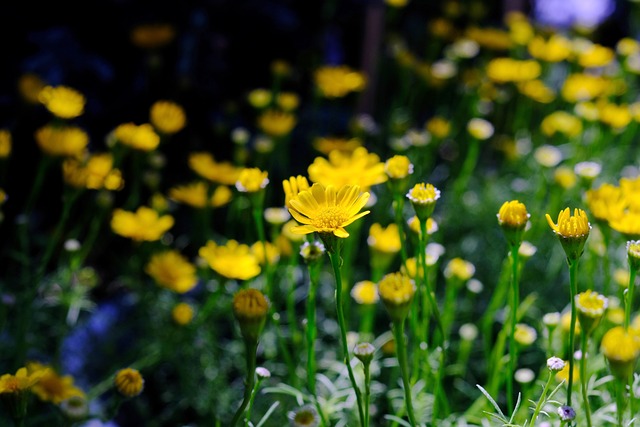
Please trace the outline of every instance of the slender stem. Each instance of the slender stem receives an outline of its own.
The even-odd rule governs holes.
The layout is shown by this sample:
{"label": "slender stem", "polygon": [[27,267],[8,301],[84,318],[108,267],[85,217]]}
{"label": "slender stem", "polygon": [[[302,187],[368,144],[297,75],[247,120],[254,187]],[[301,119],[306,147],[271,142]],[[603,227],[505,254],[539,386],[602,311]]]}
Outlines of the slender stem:
{"label": "slender stem", "polygon": [[454,192],[456,197],[460,197],[467,186],[469,179],[472,174],[478,160],[480,148],[480,141],[474,138],[472,138],[459,175],[454,183]]}
{"label": "slender stem", "polygon": [[508,410],[510,414],[514,408],[513,395],[513,383],[517,357],[517,348],[515,336],[517,321],[517,311],[519,303],[518,269],[518,245],[512,245],[510,249],[510,254],[512,271],[511,276],[511,308],[510,312],[511,324],[509,340],[509,367],[507,379],[507,392]]}
{"label": "slender stem", "polygon": [[271,266],[268,257],[266,237],[263,220],[263,212],[261,203],[255,205],[252,210],[252,213],[258,235],[259,241],[262,243],[264,255],[264,263],[266,274],[267,283],[266,284],[266,295],[273,304],[274,291],[272,288],[272,281]]}
{"label": "slender stem", "polygon": [[588,380],[586,364],[586,358],[588,339],[586,331],[583,329],[581,333],[581,349],[580,372],[581,387],[583,398],[585,415],[586,415],[587,426],[591,427],[591,412],[590,408],[588,395],[587,390],[587,380]]}
{"label": "slender stem", "polygon": [[364,410],[365,412],[364,427],[369,427],[369,418],[370,396],[370,385],[371,381],[370,370],[370,363],[363,364],[364,372]]}
{"label": "slender stem", "polygon": [[616,409],[617,415],[618,427],[623,427],[623,417],[625,406],[624,398],[625,388],[625,383],[621,380],[617,379],[615,381],[617,386],[616,395]]}
{"label": "slender stem", "polygon": [[635,284],[635,280],[637,273],[636,269],[630,266],[629,273],[629,281],[625,303],[625,310],[624,327],[627,331],[630,323],[631,313],[633,302],[633,296]]}
{"label": "slender stem", "polygon": [[307,344],[307,384],[311,393],[314,398],[315,405],[321,419],[321,425],[325,426],[326,422],[317,398],[316,381],[316,370],[315,343],[317,335],[316,312],[316,300],[317,290],[319,283],[319,269],[322,264],[320,262],[316,262],[309,266],[310,282],[309,292],[307,300],[306,310],[307,318],[307,328],[306,332]]}
{"label": "slender stem", "polygon": [[259,389],[262,378],[258,376],[258,380],[256,381],[252,391],[247,410],[247,414],[244,422],[244,426],[247,427],[249,423],[251,416],[251,414],[255,397]]}
{"label": "slender stem", "polygon": [[578,260],[568,260],[569,265],[570,279],[571,314],[568,348],[569,350],[569,369],[568,382],[567,401],[567,405],[571,406],[573,379],[574,361],[574,350],[573,352],[575,335],[576,315],[576,310],[575,297],[577,293],[577,280]]}
{"label": "slender stem", "polygon": [[397,226],[400,240],[401,243],[400,248],[402,263],[402,265],[406,267],[407,258],[407,254],[405,246],[406,239],[404,233],[404,221],[403,217],[404,203],[404,195],[398,193],[394,193],[394,202],[395,222]]}
{"label": "slender stem", "polygon": [[529,425],[534,426],[537,418],[539,414],[546,399],[546,395],[554,376],[555,375],[549,374],[547,381],[544,387],[541,395],[537,403]]}
{"label": "slender stem", "polygon": [[404,337],[404,321],[393,321],[393,331],[396,344],[397,357],[401,372],[405,394],[405,404],[410,423],[412,427],[416,427],[417,425],[416,419],[413,410],[411,391],[411,385],[409,379],[407,361],[406,347]]}
{"label": "slender stem", "polygon": [[[445,337],[444,329],[442,323],[438,306],[433,294],[428,278],[428,271],[426,259],[427,228],[426,221],[421,221],[420,224],[421,231],[420,236],[420,245],[419,254],[421,255],[420,259],[422,264],[424,291],[428,299],[431,312],[434,316],[439,333],[440,332],[442,343],[444,343]],[[428,331],[424,331],[425,335]]]}
{"label": "slender stem", "polygon": [[340,265],[341,261],[340,254],[336,252],[328,252],[329,257],[332,265],[336,282],[336,307],[343,351],[344,359],[352,385],[356,396],[360,425],[363,425],[364,421],[364,411],[362,405],[362,398],[350,363],[349,348],[348,348],[345,319],[343,309],[343,297],[342,280],[340,270]]}
{"label": "slender stem", "polygon": [[240,406],[237,410],[231,422],[231,427],[235,427],[243,415],[252,395],[254,382],[255,382],[256,356],[256,352],[258,343],[257,340],[245,340],[247,374],[245,382],[245,388],[243,400]]}

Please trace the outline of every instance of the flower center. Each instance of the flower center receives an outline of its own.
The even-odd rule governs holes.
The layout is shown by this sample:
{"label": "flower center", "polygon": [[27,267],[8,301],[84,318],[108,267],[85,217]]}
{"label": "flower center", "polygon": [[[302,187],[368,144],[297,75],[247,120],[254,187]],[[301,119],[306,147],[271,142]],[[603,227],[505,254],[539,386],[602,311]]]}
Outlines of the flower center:
{"label": "flower center", "polygon": [[334,206],[323,208],[323,210],[313,220],[313,226],[319,229],[336,229],[346,222],[349,218],[346,212],[340,207]]}

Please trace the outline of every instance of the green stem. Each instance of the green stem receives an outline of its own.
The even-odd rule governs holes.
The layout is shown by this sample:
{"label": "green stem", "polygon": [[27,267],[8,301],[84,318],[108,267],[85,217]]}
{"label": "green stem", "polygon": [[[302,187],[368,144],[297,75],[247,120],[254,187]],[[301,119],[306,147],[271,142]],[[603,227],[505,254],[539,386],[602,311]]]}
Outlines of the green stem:
{"label": "green stem", "polygon": [[474,138],[471,141],[459,175],[454,184],[454,193],[458,199],[466,188],[478,160],[480,149],[480,141]]}
{"label": "green stem", "polygon": [[369,417],[370,395],[370,385],[371,381],[370,370],[370,363],[363,363],[364,373],[364,408],[365,414],[364,423],[364,427],[369,427]]}
{"label": "green stem", "polygon": [[[440,315],[440,312],[428,279],[428,270],[426,261],[427,231],[427,225],[426,221],[421,221],[420,224],[421,231],[420,236],[420,247],[419,251],[423,274],[424,292],[426,295],[431,312],[434,316],[438,330],[442,339],[441,343],[444,343],[445,338],[445,334]],[[427,331],[422,331],[426,334],[427,334]]]}
{"label": "green stem", "polygon": [[633,302],[633,296],[635,284],[635,280],[637,273],[636,269],[630,266],[629,273],[629,282],[627,290],[627,293],[625,301],[625,310],[624,327],[626,331],[630,324],[631,313]]}
{"label": "green stem", "polygon": [[344,359],[348,372],[349,377],[356,396],[360,425],[363,425],[364,421],[364,411],[362,405],[362,397],[355,378],[350,362],[349,350],[348,346],[345,319],[343,309],[343,289],[340,268],[341,260],[339,252],[330,252],[328,253],[333,269],[336,282],[336,307],[343,351]]}
{"label": "green stem", "polygon": [[404,218],[403,214],[404,208],[404,195],[396,192],[394,195],[394,204],[395,222],[397,226],[400,240],[401,243],[400,248],[402,264],[406,269],[407,255],[405,244],[406,240],[404,232]]}
{"label": "green stem", "polygon": [[306,310],[307,318],[307,328],[306,332],[307,342],[307,381],[309,389],[314,399],[316,407],[321,419],[321,425],[326,426],[327,424],[317,398],[316,381],[316,370],[315,343],[317,336],[316,311],[316,298],[319,281],[320,268],[322,264],[319,262],[315,262],[309,266],[310,280],[309,294],[308,294]]}
{"label": "green stem", "polygon": [[252,395],[254,382],[255,382],[256,356],[256,352],[258,343],[257,340],[245,340],[247,377],[246,375],[245,388],[243,400],[240,406],[237,410],[231,422],[230,426],[235,427],[243,415]]}
{"label": "green stem", "polygon": [[262,243],[264,255],[264,266],[265,268],[267,281],[266,286],[266,295],[273,304],[274,291],[272,285],[271,266],[268,257],[266,237],[263,220],[263,212],[261,203],[254,206],[252,210],[252,213],[258,235],[259,241]]}
{"label": "green stem", "polygon": [[251,416],[251,414],[255,397],[259,389],[262,378],[258,376],[258,380],[256,381],[252,391],[251,395],[247,409],[247,414],[244,422],[244,426],[247,427],[249,423]]}
{"label": "green stem", "polygon": [[569,352],[569,369],[568,382],[567,401],[567,405],[571,406],[573,379],[574,361],[574,350],[573,352],[575,335],[576,315],[577,315],[576,310],[575,297],[577,294],[577,282],[578,260],[568,260],[569,265],[570,279],[571,314],[568,348]]}
{"label": "green stem", "polygon": [[416,419],[413,410],[411,391],[411,385],[409,379],[407,361],[406,347],[404,337],[404,321],[393,321],[393,332],[396,343],[396,348],[398,361],[401,372],[405,395],[405,404],[410,423],[412,427],[416,427],[417,425]]}
{"label": "green stem", "polygon": [[517,320],[517,310],[519,303],[518,269],[518,245],[512,245],[510,249],[511,265],[512,269],[511,278],[511,293],[512,295],[510,315],[511,319],[511,324],[509,340],[509,367],[507,379],[507,394],[508,410],[510,414],[514,409],[513,394],[513,383],[517,357],[517,349],[515,335]]}
{"label": "green stem", "polygon": [[583,398],[585,415],[586,415],[587,426],[591,427],[591,412],[590,408],[588,395],[587,390],[587,382],[588,378],[587,376],[586,359],[588,338],[586,332],[583,328],[581,335],[581,350],[580,371],[581,387]]}
{"label": "green stem", "polygon": [[625,383],[621,380],[617,379],[615,381],[617,386],[616,395],[616,409],[617,415],[618,427],[623,427],[623,417],[625,406],[624,396],[625,390]]}
{"label": "green stem", "polygon": [[539,414],[546,399],[546,395],[554,376],[550,373],[541,395],[537,403],[529,425],[534,426],[537,418]]}

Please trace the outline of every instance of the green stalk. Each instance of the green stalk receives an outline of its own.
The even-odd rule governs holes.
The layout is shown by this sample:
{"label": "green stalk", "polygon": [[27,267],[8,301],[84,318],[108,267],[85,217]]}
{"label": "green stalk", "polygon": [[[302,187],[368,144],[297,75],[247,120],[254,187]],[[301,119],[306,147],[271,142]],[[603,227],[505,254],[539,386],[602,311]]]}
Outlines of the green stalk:
{"label": "green stalk", "polygon": [[259,389],[262,378],[258,376],[258,380],[256,381],[252,391],[247,410],[247,414],[245,419],[244,422],[244,426],[247,427],[249,423],[251,416],[251,414],[255,397]]}
{"label": "green stalk", "polygon": [[586,360],[586,356],[588,339],[586,331],[583,329],[581,333],[581,350],[580,371],[581,387],[587,424],[588,427],[591,427],[591,413],[587,391],[587,379]]}
{"label": "green stalk", "polygon": [[410,423],[412,427],[416,427],[417,425],[416,419],[413,410],[411,391],[411,385],[409,379],[407,361],[406,347],[404,337],[404,320],[400,321],[393,321],[393,332],[396,343],[396,348],[398,361],[401,372],[405,395],[405,404]]}
{"label": "green stalk", "polygon": [[262,215],[263,215],[262,204],[260,203],[254,205],[252,212],[253,218],[256,225],[256,228],[259,240],[262,243],[264,255],[264,265],[266,273],[266,290],[265,294],[272,303],[274,302],[274,291],[272,288],[272,279],[271,266],[268,257],[266,237]]}
{"label": "green stalk", "polygon": [[316,381],[316,370],[315,343],[317,335],[316,312],[316,298],[319,281],[319,269],[322,264],[319,262],[315,262],[309,266],[310,280],[310,284],[306,307],[307,321],[307,328],[306,332],[307,344],[307,381],[309,389],[314,399],[317,411],[320,416],[322,426],[326,426],[327,424],[317,398]]}
{"label": "green stalk", "polygon": [[511,305],[511,326],[509,340],[509,366],[507,380],[507,394],[508,410],[510,414],[514,408],[513,395],[513,384],[517,355],[517,349],[515,335],[517,320],[517,310],[519,303],[518,272],[518,245],[511,245],[510,251],[512,272],[511,275],[511,292],[512,296]]}
{"label": "green stalk", "polygon": [[245,388],[243,400],[240,406],[237,410],[231,422],[230,426],[235,427],[240,419],[241,419],[250,400],[252,395],[255,380],[256,358],[256,352],[258,343],[257,340],[249,340],[245,339],[246,359],[247,376],[245,382]]}
{"label": "green stalk", "polygon": [[534,426],[537,418],[542,408],[544,402],[546,398],[547,393],[554,376],[551,374],[549,374],[547,381],[544,387],[541,395],[537,403],[529,425]]}
{"label": "green stalk", "polygon": [[363,363],[364,373],[364,408],[365,414],[364,423],[364,427],[369,427],[369,423],[370,391],[370,385],[371,381],[370,370],[370,363]]}
{"label": "green stalk", "polygon": [[472,139],[459,175],[454,183],[454,192],[457,198],[459,198],[466,187],[476,165],[478,160],[480,149],[480,141],[472,137]]}
{"label": "green stalk", "polygon": [[630,266],[629,273],[629,281],[625,303],[625,310],[624,327],[627,331],[630,323],[632,304],[633,306],[633,296],[635,284],[635,279],[637,274],[637,270]]}
{"label": "green stalk", "polygon": [[623,381],[619,379],[615,380],[617,388],[616,395],[616,409],[617,415],[618,427],[624,427],[623,420],[623,416],[625,404],[624,397],[625,389],[625,385]]}
{"label": "green stalk", "polygon": [[573,351],[575,335],[576,315],[577,315],[576,310],[575,297],[577,294],[577,283],[578,261],[577,259],[572,261],[568,260],[569,265],[570,279],[571,314],[568,349],[569,349],[569,369],[568,382],[567,401],[567,405],[571,407],[572,391],[573,381],[574,359]]}
{"label": "green stalk", "polygon": [[350,362],[349,350],[347,341],[346,324],[343,309],[343,290],[342,279],[340,269],[341,260],[339,252],[339,248],[335,248],[338,252],[329,251],[328,253],[333,269],[336,282],[336,307],[344,358],[344,362],[347,368],[349,377],[356,396],[360,425],[363,425],[365,417],[362,405],[362,397],[355,378]]}

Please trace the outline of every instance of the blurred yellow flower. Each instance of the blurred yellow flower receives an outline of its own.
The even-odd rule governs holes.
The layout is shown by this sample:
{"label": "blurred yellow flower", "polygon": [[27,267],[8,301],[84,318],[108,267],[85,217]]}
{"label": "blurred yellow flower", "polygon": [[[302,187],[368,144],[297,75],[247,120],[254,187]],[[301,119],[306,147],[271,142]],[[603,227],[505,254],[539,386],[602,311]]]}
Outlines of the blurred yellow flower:
{"label": "blurred yellow flower", "polygon": [[[407,222],[409,229],[415,233],[419,236],[421,232],[419,219],[418,219],[417,215],[413,215]],[[427,235],[431,235],[436,232],[439,228],[437,223],[431,216],[427,220]]]}
{"label": "blurred yellow flower", "polygon": [[600,121],[608,125],[617,130],[624,129],[632,120],[632,115],[628,105],[625,104],[619,105],[613,103],[605,102],[597,104]]}
{"label": "blurred yellow flower", "polygon": [[522,94],[535,101],[540,103],[547,104],[551,102],[555,99],[556,95],[555,91],[549,87],[544,84],[541,80],[529,80],[517,84],[518,91]]}
{"label": "blurred yellow flower", "polygon": [[[569,378],[569,375],[570,365],[569,361],[565,361],[565,363],[563,369],[556,373],[556,379],[559,381],[563,381],[567,382]],[[574,382],[579,380],[580,378],[580,374],[578,366],[577,365],[579,364],[575,364],[572,377]]]}
{"label": "blurred yellow flower", "polygon": [[636,211],[625,210],[620,216],[609,219],[609,224],[611,228],[622,234],[628,239],[635,240],[640,239],[640,212]]}
{"label": "blurred yellow flower", "polygon": [[160,239],[174,224],[174,218],[169,215],[160,216],[155,210],[145,206],[141,206],[134,212],[127,211],[119,208],[114,210],[111,222],[111,227],[114,232],[119,235],[137,241],[155,241]]}
{"label": "blurred yellow flower", "polygon": [[416,286],[413,280],[408,276],[400,272],[396,272],[385,275],[378,284],[378,293],[380,298],[383,302],[389,313],[392,320],[396,321],[403,320],[408,313],[410,305],[416,292]]}
{"label": "blurred yellow flower", "polygon": [[467,130],[470,135],[474,138],[480,140],[485,140],[491,137],[494,133],[494,128],[492,124],[488,121],[484,119],[480,118],[472,118],[467,124]]}
{"label": "blurred yellow flower", "polygon": [[257,109],[261,109],[265,108],[271,104],[273,97],[271,91],[263,88],[258,88],[250,91],[247,97],[248,101],[250,105]]}
{"label": "blurred yellow flower", "polygon": [[439,116],[434,116],[425,123],[425,127],[428,132],[433,136],[440,139],[444,138],[448,136],[451,130],[451,122],[443,117]]}
{"label": "blurred yellow flower", "polygon": [[113,133],[117,141],[122,144],[130,147],[136,150],[145,151],[152,151],[156,149],[160,143],[160,137],[155,131],[152,125],[147,123],[141,125],[137,125],[133,123],[126,123],[117,126]]}
{"label": "blurred yellow flower", "polygon": [[[571,313],[572,312],[568,311],[564,313],[563,313],[561,317],[560,322],[561,329],[563,333],[567,333],[570,331],[571,323]],[[580,321],[581,320],[577,319],[576,320],[574,331],[575,334],[578,335],[581,333],[581,328]]]}
{"label": "blurred yellow flower", "polygon": [[600,76],[580,73],[569,74],[564,81],[561,88],[562,97],[569,102],[587,101],[595,98],[604,93],[608,86],[609,82]]}
{"label": "blurred yellow flower", "polygon": [[370,226],[367,242],[370,248],[376,251],[395,254],[401,250],[401,244],[398,228],[395,223],[391,223],[384,229],[380,223],[375,223]]}
{"label": "blurred yellow flower", "polygon": [[616,326],[607,331],[602,338],[600,346],[603,354],[607,360],[612,373],[617,378],[626,382],[633,371],[640,354],[640,338],[634,335],[621,326]]}
{"label": "blurred yellow flower", "polygon": [[597,188],[587,190],[585,194],[585,200],[589,210],[596,219],[602,221],[608,221],[616,219],[623,215],[626,204],[620,187],[605,183]]}
{"label": "blurred yellow flower", "polygon": [[[171,187],[168,192],[168,197],[172,200],[176,202],[185,204],[195,208],[202,208],[206,207],[206,201],[209,190],[209,185],[201,181],[197,181],[186,184]],[[209,205],[215,208],[223,206],[229,203],[233,196],[232,191],[225,185],[216,186],[209,197]]]}
{"label": "blurred yellow flower", "polygon": [[466,281],[470,279],[475,273],[475,266],[470,262],[458,257],[457,257],[450,260],[446,266],[444,270],[444,276],[448,279],[455,278],[461,281]]}
{"label": "blurred yellow flower", "polygon": [[577,58],[578,62],[582,67],[587,68],[603,67],[611,63],[615,57],[615,53],[613,49],[599,44],[592,44],[586,49],[578,53]]}
{"label": "blurred yellow flower", "polygon": [[212,241],[208,241],[206,245],[200,248],[198,253],[216,273],[230,279],[247,280],[256,277],[261,271],[258,260],[247,245],[238,243],[236,240],[229,240],[223,245],[219,245]]}
{"label": "blurred yellow flower", "polygon": [[33,73],[26,73],[19,78],[18,83],[18,90],[23,100],[30,104],[40,104],[39,95],[42,90],[46,85],[44,81],[37,75]]}
{"label": "blurred yellow flower", "polygon": [[12,144],[12,140],[11,133],[6,129],[0,129],[0,158],[7,158],[11,154]]}
{"label": "blurred yellow flower", "polygon": [[145,272],[153,278],[156,283],[160,286],[180,294],[188,292],[197,285],[198,279],[195,266],[185,257],[176,250],[169,250],[152,255],[145,267]]}
{"label": "blurred yellow flower", "polygon": [[385,165],[380,160],[379,156],[375,153],[371,153],[364,147],[358,147],[351,153],[345,153],[335,150],[329,153],[328,160],[322,157],[316,157],[313,162],[308,168],[309,179],[313,182],[320,183],[326,186],[331,185],[337,188],[347,185],[357,185],[361,187],[363,191],[368,191],[371,186],[385,182],[388,178],[385,172]]}
{"label": "blurred yellow flower", "polygon": [[308,190],[301,191],[295,198],[290,200],[290,213],[301,225],[292,229],[294,233],[306,234],[317,232],[323,234],[331,234],[342,239],[350,235],[344,228],[358,219],[368,214],[370,211],[359,212],[369,199],[370,193],[361,191],[359,186],[346,185],[339,188],[330,185],[326,187],[320,183],[316,183]]}
{"label": "blurred yellow flower", "polygon": [[84,95],[75,89],[65,86],[45,86],[39,93],[38,97],[40,102],[55,116],[64,119],[70,119],[75,118],[83,114],[86,101]]}
{"label": "blurred yellow flower", "polygon": [[355,283],[351,291],[351,295],[354,300],[357,304],[366,305],[371,305],[376,303],[379,299],[376,283],[368,280],[360,281]]}
{"label": "blurred yellow flower", "polygon": [[265,244],[266,246],[266,252],[267,256],[266,259],[270,265],[274,265],[279,261],[280,257],[280,252],[276,246],[270,242],[263,242],[259,241],[252,244],[250,248],[252,253],[258,261],[260,265],[265,265]]}
{"label": "blurred yellow flower", "polygon": [[193,319],[194,315],[194,311],[193,307],[189,304],[184,302],[180,302],[174,306],[171,313],[173,321],[180,326],[184,326],[190,323]]}
{"label": "blurred yellow flower", "polygon": [[617,41],[615,49],[618,54],[622,56],[629,56],[634,55],[640,53],[640,43],[636,40],[630,37],[623,37]]}
{"label": "blurred yellow flower", "polygon": [[258,168],[245,168],[241,170],[235,185],[238,191],[245,193],[255,193],[260,191],[266,187],[269,182],[268,175],[268,171],[263,171]]}
{"label": "blurred yellow flower", "polygon": [[476,42],[481,46],[491,50],[498,50],[498,51],[510,49],[513,45],[510,34],[506,31],[498,28],[472,26],[466,30],[465,35],[468,38]]}
{"label": "blurred yellow flower", "polygon": [[493,58],[488,62],[486,69],[487,76],[493,81],[498,83],[519,82],[533,80],[539,77],[541,72],[541,66],[536,60],[519,60],[507,57]]}
{"label": "blurred yellow flower", "polygon": [[167,45],[175,39],[176,30],[172,24],[158,22],[160,23],[147,23],[138,25],[133,28],[130,33],[130,40],[134,46],[144,49],[157,49]]}
{"label": "blurred yellow flower", "polygon": [[577,178],[575,173],[573,169],[567,166],[559,166],[554,172],[554,181],[564,189],[569,189],[574,187],[577,182]]}
{"label": "blurred yellow flower", "polygon": [[9,374],[3,374],[0,378],[0,395],[7,393],[12,394],[19,394],[32,389],[33,386],[38,383],[47,372],[46,370],[38,370],[30,373],[26,367],[23,367],[18,369],[15,375]]}
{"label": "blurred yellow flower", "polygon": [[78,188],[84,188],[96,190],[100,189],[113,190],[121,190],[125,184],[120,170],[113,168],[113,156],[109,153],[97,153],[89,155],[84,159],[72,158],[65,159],[62,165],[64,181],[69,185]]}
{"label": "blurred yellow flower", "polygon": [[37,143],[43,152],[51,156],[78,157],[85,149],[89,142],[89,135],[82,129],[75,126],[67,126],[61,127],[49,125],[45,126],[37,130],[35,134],[35,138]]}
{"label": "blurred yellow flower", "polygon": [[298,108],[300,101],[298,95],[292,92],[282,92],[277,95],[277,104],[280,108],[286,112],[292,111]]}
{"label": "blurred yellow flower", "polygon": [[150,122],[159,132],[166,134],[174,134],[183,129],[186,123],[186,116],[182,106],[174,102],[166,100],[160,100],[153,103],[150,109]]}
{"label": "blurred yellow flower", "polygon": [[363,146],[363,141],[359,138],[344,138],[327,136],[325,137],[318,137],[313,142],[313,147],[318,151],[327,156],[332,150],[338,150],[347,153],[352,153],[357,148]]}
{"label": "blurred yellow flower", "polygon": [[533,57],[540,60],[548,62],[560,62],[570,57],[572,50],[572,46],[570,40],[559,34],[555,34],[546,40],[541,36],[536,36],[529,42],[528,47],[529,54]]}
{"label": "blurred yellow flower", "polygon": [[385,171],[390,179],[404,179],[409,175],[413,173],[413,165],[408,157],[403,155],[395,155],[385,161]]}
{"label": "blurred yellow flower", "polygon": [[44,372],[38,382],[30,389],[41,401],[50,402],[57,405],[66,400],[74,396],[81,397],[85,397],[85,393],[81,389],[74,385],[74,378],[69,375],[61,376],[50,366],[42,364],[38,362],[27,362],[27,369],[29,373]]}
{"label": "blurred yellow flower", "polygon": [[345,96],[352,92],[357,92],[363,90],[366,85],[366,79],[363,73],[356,71],[345,65],[331,66],[326,65],[317,69],[314,74],[314,80],[319,93],[326,98],[340,98]]}
{"label": "blurred yellow flower", "polygon": [[275,109],[268,109],[259,116],[257,125],[260,130],[268,136],[277,137],[282,137],[291,133],[297,122],[295,115],[288,112]]}
{"label": "blurred yellow flower", "polygon": [[386,4],[391,7],[398,8],[402,8],[406,6],[409,2],[409,0],[384,0],[385,4]]}
{"label": "blurred yellow flower", "polygon": [[542,133],[547,136],[552,136],[558,133],[563,134],[569,137],[574,137],[579,135],[582,131],[582,121],[577,117],[565,111],[555,111],[544,118],[540,126]]}
{"label": "blurred yellow flower", "polygon": [[131,368],[124,368],[117,372],[114,379],[114,384],[118,392],[125,397],[129,398],[137,396],[143,391],[144,383],[144,379],[138,370]]}
{"label": "blurred yellow flower", "polygon": [[196,152],[189,155],[188,162],[190,169],[200,176],[212,182],[227,185],[235,185],[242,169],[235,167],[231,162],[217,162],[211,154],[206,152]]}
{"label": "blurred yellow flower", "polygon": [[515,330],[514,334],[514,338],[516,342],[522,346],[529,346],[534,343],[537,337],[537,333],[535,329],[528,325],[522,323],[518,323]]}

